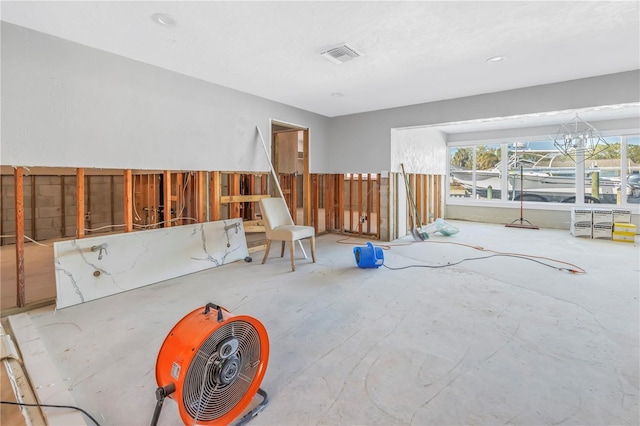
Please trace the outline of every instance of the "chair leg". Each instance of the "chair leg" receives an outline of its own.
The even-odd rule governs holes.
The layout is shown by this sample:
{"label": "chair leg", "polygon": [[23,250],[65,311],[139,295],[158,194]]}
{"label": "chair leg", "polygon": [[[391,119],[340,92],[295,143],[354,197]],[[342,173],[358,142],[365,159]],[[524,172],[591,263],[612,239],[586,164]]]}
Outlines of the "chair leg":
{"label": "chair leg", "polygon": [[285,241],[282,241],[281,248],[281,257],[285,256],[284,255],[285,247]]}
{"label": "chair leg", "polygon": [[311,236],[310,240],[312,259],[314,264],[316,262],[315,249],[315,236]]}
{"label": "chair leg", "polygon": [[290,241],[290,255],[291,261],[292,271],[295,271],[295,246],[294,241]]}
{"label": "chair leg", "polygon": [[262,262],[263,265],[267,260],[270,249],[271,244],[271,240],[267,240],[265,252]]}

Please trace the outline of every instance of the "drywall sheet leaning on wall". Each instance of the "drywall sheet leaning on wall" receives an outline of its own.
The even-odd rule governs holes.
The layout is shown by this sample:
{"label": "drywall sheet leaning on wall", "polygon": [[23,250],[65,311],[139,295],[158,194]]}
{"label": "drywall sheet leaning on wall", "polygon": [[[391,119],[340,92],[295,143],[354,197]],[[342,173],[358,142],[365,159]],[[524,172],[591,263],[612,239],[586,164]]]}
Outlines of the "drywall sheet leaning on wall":
{"label": "drywall sheet leaning on wall", "polygon": [[191,273],[215,267],[242,259],[248,256],[248,252],[242,219],[227,220],[134,232],[125,234],[109,235],[58,242],[54,243],[54,259],[55,265],[58,309],[97,299]]}

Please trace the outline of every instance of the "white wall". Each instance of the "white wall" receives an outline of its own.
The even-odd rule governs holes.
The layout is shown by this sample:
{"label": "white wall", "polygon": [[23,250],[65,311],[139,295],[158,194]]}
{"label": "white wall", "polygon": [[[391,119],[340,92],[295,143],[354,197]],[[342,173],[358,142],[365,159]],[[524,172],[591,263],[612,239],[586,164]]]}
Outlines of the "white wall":
{"label": "white wall", "polygon": [[0,165],[194,170],[267,171],[268,166],[255,130],[257,124],[268,139],[270,118],[310,127],[310,169],[316,173],[366,173],[392,169],[390,129],[476,119],[634,102],[640,101],[640,70],[573,81],[331,118],[322,116],[233,90],[6,23],[1,22],[2,141],[0,148]]}
{"label": "white wall", "polygon": [[640,101],[640,70],[615,74],[475,96],[396,108],[332,118],[328,134],[329,150],[340,153],[332,158],[327,172],[341,173],[345,170],[362,173],[389,169],[390,129],[496,117],[503,117],[523,114],[577,109],[605,105],[613,105]]}
{"label": "white wall", "polygon": [[437,129],[420,127],[421,128],[391,129],[390,142],[390,171],[397,173],[401,172],[401,163],[404,164],[406,173],[412,173],[442,175],[446,174],[447,152],[445,134]]}
{"label": "white wall", "polygon": [[[519,204],[501,208],[476,205],[472,206],[468,205],[452,205],[448,204],[446,207],[446,218],[451,219],[464,220],[476,222],[500,224],[506,224],[515,221],[519,224],[520,213]],[[523,210],[523,219],[527,220],[540,228],[561,229],[569,230],[571,217],[570,206],[563,210],[554,209],[550,209],[542,204],[528,203],[524,203]],[[595,205],[588,205],[587,208],[597,207],[604,208],[622,208],[632,210],[631,223],[636,225],[640,230],[640,215],[637,214],[637,207],[633,206]]]}
{"label": "white wall", "polygon": [[310,171],[321,171],[329,160],[326,151],[328,118],[250,95],[17,26],[1,22],[2,141],[0,152],[0,163],[6,165],[191,170],[267,171],[269,166],[255,129],[259,125],[269,147],[270,118],[310,127]]}

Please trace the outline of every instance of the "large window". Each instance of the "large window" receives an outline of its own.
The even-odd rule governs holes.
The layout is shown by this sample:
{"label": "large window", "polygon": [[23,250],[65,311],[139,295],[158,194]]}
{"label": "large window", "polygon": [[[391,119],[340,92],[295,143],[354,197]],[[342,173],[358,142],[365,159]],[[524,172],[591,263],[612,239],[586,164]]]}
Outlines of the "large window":
{"label": "large window", "polygon": [[623,163],[623,170],[626,174],[627,177],[626,182],[626,190],[623,197],[629,203],[640,204],[640,136],[626,137],[626,144],[623,145],[623,152],[626,152]]}
{"label": "large window", "polygon": [[467,147],[458,147],[450,149],[450,195],[455,197],[470,198],[481,200],[501,199],[501,165],[502,145],[497,144],[481,145]]}
{"label": "large window", "polygon": [[580,148],[565,152],[560,151],[551,140],[538,140],[493,144],[470,144],[463,146],[451,146],[449,150],[449,197],[489,201],[493,200],[574,203],[578,202],[608,204],[640,203],[640,136],[614,136],[604,138],[605,143],[595,152]]}
{"label": "large window", "polygon": [[454,147],[449,150],[450,176],[449,196],[459,198],[469,198],[474,197],[473,183],[475,172],[474,161],[475,147]]}

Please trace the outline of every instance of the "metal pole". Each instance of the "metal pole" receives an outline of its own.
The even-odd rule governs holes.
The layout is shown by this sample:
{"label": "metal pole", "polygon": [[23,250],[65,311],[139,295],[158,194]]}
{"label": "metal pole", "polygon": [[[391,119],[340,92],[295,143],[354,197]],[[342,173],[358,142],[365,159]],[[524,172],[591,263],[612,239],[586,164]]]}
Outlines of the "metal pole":
{"label": "metal pole", "polygon": [[[284,196],[277,176],[273,167],[270,156],[266,147],[266,145],[260,129],[257,125],[256,128],[259,135],[266,157],[268,161],[271,173],[277,187],[280,196],[284,201]],[[305,259],[307,259],[307,255],[302,245],[301,240],[298,240],[299,245]],[[290,220],[295,223],[288,208],[287,210]]]}

